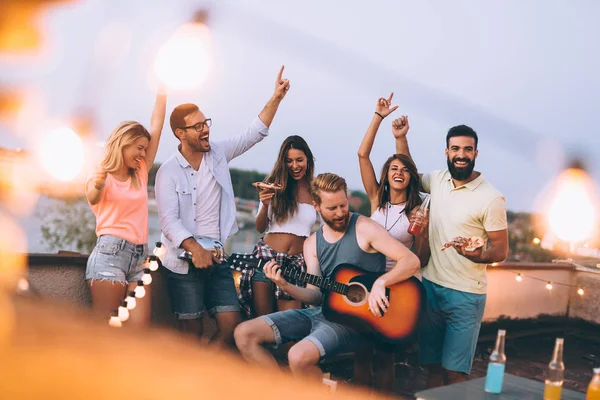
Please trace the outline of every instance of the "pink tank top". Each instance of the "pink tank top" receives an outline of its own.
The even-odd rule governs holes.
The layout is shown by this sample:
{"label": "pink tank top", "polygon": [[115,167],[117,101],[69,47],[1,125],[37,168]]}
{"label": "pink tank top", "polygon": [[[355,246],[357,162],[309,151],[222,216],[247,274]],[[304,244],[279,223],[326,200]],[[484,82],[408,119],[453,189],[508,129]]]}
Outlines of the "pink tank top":
{"label": "pink tank top", "polygon": [[103,235],[112,235],[126,240],[135,244],[147,244],[148,238],[148,196],[147,192],[148,176],[147,168],[144,160],[142,160],[140,168],[137,172],[140,183],[140,188],[136,189],[132,186],[131,178],[124,182],[117,181],[111,174],[107,174],[106,182],[101,199],[96,205],[89,205],[96,217],[96,235],[99,237]]}

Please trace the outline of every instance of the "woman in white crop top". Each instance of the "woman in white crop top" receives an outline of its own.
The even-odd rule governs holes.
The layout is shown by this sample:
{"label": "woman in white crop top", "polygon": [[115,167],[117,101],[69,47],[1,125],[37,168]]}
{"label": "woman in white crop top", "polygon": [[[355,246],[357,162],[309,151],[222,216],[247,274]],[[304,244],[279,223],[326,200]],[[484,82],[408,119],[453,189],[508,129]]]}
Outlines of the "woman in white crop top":
{"label": "woman in white crop top", "polygon": [[[309,187],[314,175],[314,158],[309,146],[302,137],[294,135],[286,138],[282,144],[275,164],[272,171],[264,181],[282,185],[282,190],[259,189],[260,204],[256,221],[257,230],[266,235],[256,244],[253,254],[259,258],[267,260],[276,259],[279,265],[289,265],[305,271],[306,269],[302,252],[304,240],[310,235],[313,227],[317,221],[317,213],[312,204]],[[302,303],[290,297],[265,276],[262,270],[249,268],[243,271],[240,283],[240,304],[247,318],[263,315],[292,308],[302,308]]]}
{"label": "woman in white crop top", "polygon": [[[388,158],[382,168],[379,181],[377,180],[373,166],[370,159],[370,155],[378,129],[383,119],[396,110],[398,106],[391,106],[392,93],[388,99],[382,98],[378,99],[375,112],[358,151],[358,155],[362,181],[371,205],[371,218],[383,226],[391,235],[413,251],[419,258],[423,267],[429,260],[428,224],[427,217],[416,216],[416,211],[423,202],[425,195],[420,193],[421,182],[416,166],[411,158],[402,154],[395,154]],[[365,385],[373,384],[378,389],[391,392],[394,380],[394,348],[376,346],[376,366],[378,370],[373,375],[376,381],[371,383],[373,348],[369,347],[357,351],[355,359],[355,380]],[[412,220],[416,220],[422,227],[421,233],[415,236],[407,231]],[[399,119],[398,128],[408,130],[408,118],[404,116]],[[395,265],[395,261],[387,259],[387,266],[388,270]]]}

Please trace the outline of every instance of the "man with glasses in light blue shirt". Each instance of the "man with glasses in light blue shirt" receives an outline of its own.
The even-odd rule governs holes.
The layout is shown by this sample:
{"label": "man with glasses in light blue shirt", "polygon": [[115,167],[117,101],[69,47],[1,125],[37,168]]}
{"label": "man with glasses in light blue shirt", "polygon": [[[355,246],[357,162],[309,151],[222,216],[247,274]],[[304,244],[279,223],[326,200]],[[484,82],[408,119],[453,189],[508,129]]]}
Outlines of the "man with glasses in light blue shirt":
{"label": "man with glasses in light blue shirt", "polygon": [[[218,330],[210,341],[217,345],[234,346],[233,331],[241,320],[240,309],[230,267],[213,257],[212,252],[203,248],[196,239],[200,237],[219,241],[225,244],[226,239],[237,232],[236,211],[233,188],[228,163],[245,152],[264,139],[278,109],[290,86],[289,80],[282,78],[283,66],[277,77],[274,94],[243,134],[218,142],[209,141],[211,122],[194,104],[183,104],[174,109],[170,118],[170,125],[175,135],[181,142],[176,153],[160,167],[157,173],[155,189],[163,242],[167,251],[162,261],[167,270],[168,289],[173,311],[177,315],[182,331],[201,336],[203,331],[202,320],[204,308],[216,319]],[[193,266],[177,257],[185,250],[190,252]]]}

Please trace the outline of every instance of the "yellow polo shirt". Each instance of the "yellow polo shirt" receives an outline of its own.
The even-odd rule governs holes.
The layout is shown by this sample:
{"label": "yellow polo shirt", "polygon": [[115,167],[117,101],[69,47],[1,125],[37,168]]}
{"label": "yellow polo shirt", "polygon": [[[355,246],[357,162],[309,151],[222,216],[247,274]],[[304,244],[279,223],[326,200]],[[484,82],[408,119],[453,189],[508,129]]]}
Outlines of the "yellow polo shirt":
{"label": "yellow polo shirt", "polygon": [[448,170],[439,170],[422,176],[422,182],[424,190],[431,194],[429,227],[431,254],[429,262],[423,271],[423,275],[426,279],[442,286],[457,290],[471,293],[482,294],[486,293],[487,285],[486,264],[478,264],[462,256],[453,248],[440,251],[443,245],[455,237],[460,236],[464,237],[481,236],[487,244],[488,237],[487,232],[497,231],[507,229],[507,223],[505,197],[485,179],[482,174],[474,180],[459,187],[455,187]]}

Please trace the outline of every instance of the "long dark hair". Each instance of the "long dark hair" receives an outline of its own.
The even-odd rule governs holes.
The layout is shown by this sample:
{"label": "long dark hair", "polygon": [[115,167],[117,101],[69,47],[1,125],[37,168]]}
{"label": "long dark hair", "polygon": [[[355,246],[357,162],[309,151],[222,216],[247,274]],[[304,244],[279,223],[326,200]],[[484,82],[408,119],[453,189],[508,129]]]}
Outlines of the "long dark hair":
{"label": "long dark hair", "polygon": [[291,177],[286,165],[286,161],[288,150],[295,149],[303,152],[306,156],[307,162],[306,176],[309,186],[314,177],[314,158],[309,146],[301,136],[293,135],[286,138],[282,144],[276,162],[270,174],[265,178],[265,182],[279,184],[283,186],[282,190],[276,191],[271,203],[272,210],[275,220],[279,223],[286,221],[288,217],[293,215],[297,211],[298,205],[297,198],[297,181]]}
{"label": "long dark hair", "polygon": [[416,166],[413,160],[409,156],[402,154],[394,154],[386,160],[382,168],[377,194],[378,200],[378,207],[383,209],[390,200],[390,187],[388,177],[388,173],[393,160],[400,160],[408,170],[410,175],[410,180],[406,190],[406,202],[404,210],[407,216],[411,213],[414,208],[422,204],[422,200],[419,192],[421,187],[421,180]]}

